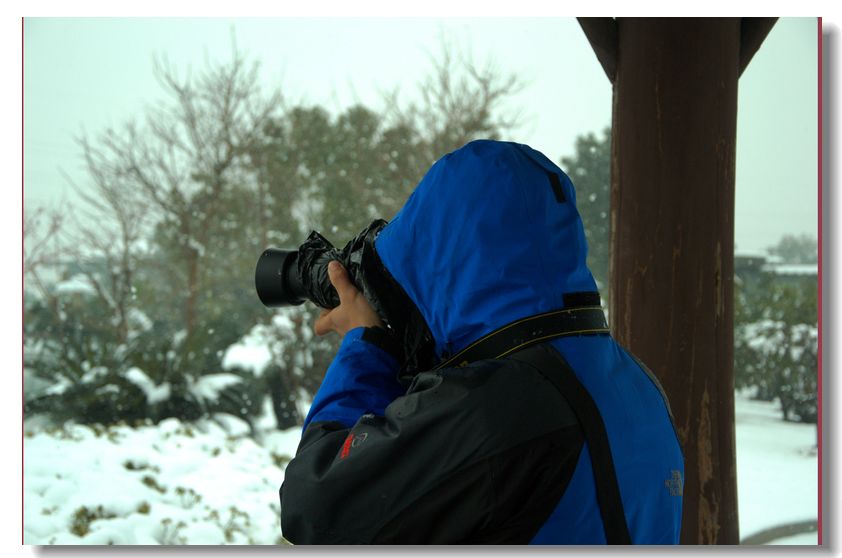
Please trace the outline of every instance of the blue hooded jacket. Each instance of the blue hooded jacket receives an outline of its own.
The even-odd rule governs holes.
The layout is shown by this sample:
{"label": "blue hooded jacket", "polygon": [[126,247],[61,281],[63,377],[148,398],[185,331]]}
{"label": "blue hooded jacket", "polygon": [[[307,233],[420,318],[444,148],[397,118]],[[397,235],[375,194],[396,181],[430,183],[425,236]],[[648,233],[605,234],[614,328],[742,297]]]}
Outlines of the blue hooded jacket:
{"label": "blue hooded jacket", "polygon": [[[379,234],[375,246],[381,261],[421,312],[434,338],[439,358],[455,354],[484,335],[521,318],[563,308],[565,294],[597,291],[595,282],[586,264],[587,247],[573,184],[565,173],[542,154],[522,144],[482,140],[474,141],[440,159],[429,170],[397,215]],[[631,541],[636,544],[676,544],[679,539],[682,505],[683,460],[666,401],[654,377],[608,334],[559,338],[550,342],[563,356],[598,407],[607,433]],[[364,340],[362,327],[347,333],[306,418],[305,425],[331,421],[350,428],[364,416],[380,416],[407,391],[394,378],[399,365],[392,355]],[[534,544],[599,544],[606,543],[589,452],[582,450],[563,496],[530,541]]]}

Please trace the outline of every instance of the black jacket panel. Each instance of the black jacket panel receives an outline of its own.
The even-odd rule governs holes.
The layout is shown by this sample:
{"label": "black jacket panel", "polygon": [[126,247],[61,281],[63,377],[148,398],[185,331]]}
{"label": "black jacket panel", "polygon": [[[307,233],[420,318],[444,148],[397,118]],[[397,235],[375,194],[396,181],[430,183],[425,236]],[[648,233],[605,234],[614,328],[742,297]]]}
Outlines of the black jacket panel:
{"label": "black jacket panel", "polygon": [[307,428],[295,458],[289,463],[281,490],[282,526],[285,538],[296,544],[419,543],[461,542],[474,544],[528,542],[551,512],[566,487],[583,445],[583,433],[565,400],[552,385],[531,367],[512,360],[489,360],[458,368],[419,374],[407,392],[386,408],[385,416],[365,415],[349,430],[336,423],[313,423]]}

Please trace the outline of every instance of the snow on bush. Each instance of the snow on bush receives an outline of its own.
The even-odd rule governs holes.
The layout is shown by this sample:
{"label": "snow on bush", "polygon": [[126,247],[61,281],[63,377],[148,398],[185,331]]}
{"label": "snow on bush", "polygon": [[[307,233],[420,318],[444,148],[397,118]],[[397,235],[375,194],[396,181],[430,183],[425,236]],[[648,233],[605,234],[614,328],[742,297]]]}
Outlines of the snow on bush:
{"label": "snow on bush", "polygon": [[236,343],[227,348],[222,359],[222,367],[227,370],[238,368],[251,371],[255,376],[262,376],[267,367],[273,362],[283,361],[289,344],[296,342],[295,335],[295,326],[288,314],[295,309],[286,309],[275,314],[270,325],[262,324],[256,325]]}
{"label": "snow on bush", "polygon": [[171,387],[168,381],[160,385],[156,385],[140,368],[132,367],[123,374],[124,377],[143,391],[146,397],[147,403],[151,405],[167,400],[171,394]]}
{"label": "snow on bush", "polygon": [[54,288],[54,292],[58,294],[72,294],[94,295],[96,292],[89,279],[85,276],[81,274],[77,274],[70,278],[57,284]]}
{"label": "snow on bush", "polygon": [[188,387],[188,391],[198,399],[202,401],[212,402],[217,400],[221,392],[228,387],[241,383],[243,379],[242,377],[228,373],[218,373],[214,374],[207,374],[196,379],[187,376]]}
{"label": "snow on bush", "polygon": [[25,436],[24,498],[24,544],[282,544],[279,517],[278,489],[283,481],[283,468],[294,453],[300,436],[300,429],[264,434],[259,443],[246,436],[249,427],[237,417],[229,415],[190,424],[172,418],[155,425],[132,428],[125,426],[104,427],[67,424],[60,428],[28,431]]}
{"label": "snow on bush", "polygon": [[818,329],[814,324],[788,324],[781,320],[764,319],[735,327],[735,376],[739,387],[753,386],[759,399],[769,400],[778,398],[785,420],[797,419],[804,422],[815,422],[817,418]]}

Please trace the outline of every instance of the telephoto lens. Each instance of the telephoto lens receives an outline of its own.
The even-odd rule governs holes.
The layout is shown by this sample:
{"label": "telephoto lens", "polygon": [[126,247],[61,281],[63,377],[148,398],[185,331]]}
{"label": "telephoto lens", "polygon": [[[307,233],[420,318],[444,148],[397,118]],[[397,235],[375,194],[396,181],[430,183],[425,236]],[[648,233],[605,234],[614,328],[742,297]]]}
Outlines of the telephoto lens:
{"label": "telephoto lens", "polygon": [[344,266],[352,282],[370,304],[385,325],[389,336],[396,345],[402,364],[399,381],[410,380],[418,370],[429,370],[437,361],[434,340],[422,315],[409,297],[384,266],[376,252],[375,241],[379,233],[388,223],[377,218],[339,251],[317,231],[312,231],[305,241],[295,251],[267,247],[259,257],[255,271],[255,286],[259,299],[266,307],[275,308],[299,305],[308,300],[321,309],[331,309],[340,305],[340,299],[330,280],[327,269],[330,262],[336,260]]}
{"label": "telephoto lens", "polygon": [[298,305],[302,304],[307,299],[307,293],[301,281],[297,268],[298,251],[267,248],[262,254],[258,260],[255,271],[255,286],[260,301],[267,307],[273,308]]}
{"label": "telephoto lens", "polygon": [[339,295],[331,283],[327,269],[332,260],[338,260],[347,270],[353,283],[373,305],[384,321],[389,322],[383,313],[383,308],[365,277],[375,271],[370,264],[364,264],[364,260],[375,257],[373,242],[377,234],[387,223],[383,220],[375,220],[344,247],[340,252],[317,231],[312,231],[305,241],[295,250],[267,248],[258,259],[255,274],[255,285],[260,300],[265,306],[273,308],[297,305],[309,300],[322,309],[331,309],[340,305]]}

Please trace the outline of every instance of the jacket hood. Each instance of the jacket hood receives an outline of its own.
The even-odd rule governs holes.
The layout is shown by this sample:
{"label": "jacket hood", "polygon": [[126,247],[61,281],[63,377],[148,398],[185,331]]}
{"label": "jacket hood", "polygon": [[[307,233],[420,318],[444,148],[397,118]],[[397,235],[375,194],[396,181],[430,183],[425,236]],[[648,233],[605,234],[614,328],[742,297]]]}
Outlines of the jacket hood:
{"label": "jacket hood", "polygon": [[452,355],[482,336],[517,319],[564,307],[564,293],[596,292],[595,282],[586,265],[587,247],[582,222],[576,207],[574,186],[566,174],[540,152],[518,143],[477,140],[443,157],[432,166],[392,221],[381,231],[374,244],[380,259],[420,311],[435,338],[437,356]]}

